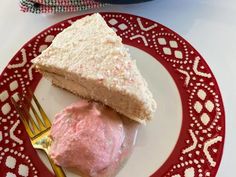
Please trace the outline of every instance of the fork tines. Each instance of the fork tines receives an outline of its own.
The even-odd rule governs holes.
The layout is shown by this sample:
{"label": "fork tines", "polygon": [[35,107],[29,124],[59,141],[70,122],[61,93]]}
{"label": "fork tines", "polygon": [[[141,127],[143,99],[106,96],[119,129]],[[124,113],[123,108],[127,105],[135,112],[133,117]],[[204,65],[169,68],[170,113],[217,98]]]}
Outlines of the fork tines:
{"label": "fork tines", "polygon": [[[49,129],[51,126],[51,124],[49,120],[38,101],[33,93],[30,90],[28,91],[29,95],[24,97],[18,93],[19,101],[17,101],[12,97],[11,96],[11,100],[23,123],[27,132],[31,138],[33,138],[45,131]],[[32,110],[33,116],[30,113],[30,109]],[[31,103],[30,97],[31,98],[33,98]],[[34,103],[37,106],[35,106],[33,105],[33,101]],[[36,107],[37,107],[38,112],[36,111]]]}

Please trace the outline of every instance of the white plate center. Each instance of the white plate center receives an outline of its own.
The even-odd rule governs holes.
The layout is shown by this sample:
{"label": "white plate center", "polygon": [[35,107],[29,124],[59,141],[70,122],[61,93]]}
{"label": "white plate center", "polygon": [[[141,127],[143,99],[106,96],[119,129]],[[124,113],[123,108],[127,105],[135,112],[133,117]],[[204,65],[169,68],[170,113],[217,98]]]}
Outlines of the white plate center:
{"label": "white plate center", "polygon": [[[138,67],[148,83],[149,87],[152,92],[157,103],[157,111],[154,116],[152,121],[151,121],[141,128],[138,135],[137,144],[130,158],[123,168],[117,176],[120,177],[132,176],[139,177],[146,177],[152,174],[166,161],[173,149],[178,139],[182,122],[182,106],[180,96],[176,85],[170,74],[168,72],[157,60],[147,53],[135,47],[127,46],[130,50],[132,58],[136,59]],[[51,85],[49,81],[42,79],[37,86],[35,93],[46,112],[51,119],[52,120],[55,114],[70,104],[78,100],[78,97],[66,91]],[[43,156],[43,161],[48,165],[47,161]],[[67,176],[73,177],[73,174],[67,174]]]}

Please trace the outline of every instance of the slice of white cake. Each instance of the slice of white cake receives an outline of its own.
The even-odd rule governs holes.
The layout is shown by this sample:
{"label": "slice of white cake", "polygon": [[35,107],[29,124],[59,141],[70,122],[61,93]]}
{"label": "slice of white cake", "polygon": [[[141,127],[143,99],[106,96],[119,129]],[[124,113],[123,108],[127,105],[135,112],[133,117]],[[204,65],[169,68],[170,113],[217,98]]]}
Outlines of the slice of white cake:
{"label": "slice of white cake", "polygon": [[141,122],[151,119],[152,115],[156,108],[156,104],[146,82],[141,75],[136,65],[135,60],[131,60],[131,58],[127,48],[122,44],[122,40],[106,23],[100,14],[93,14],[93,15],[85,17],[75,22],[56,36],[51,45],[32,61],[40,72],[46,77],[51,79],[54,84],[70,91],[82,97],[99,101],[109,106],[118,112],[136,121]]}

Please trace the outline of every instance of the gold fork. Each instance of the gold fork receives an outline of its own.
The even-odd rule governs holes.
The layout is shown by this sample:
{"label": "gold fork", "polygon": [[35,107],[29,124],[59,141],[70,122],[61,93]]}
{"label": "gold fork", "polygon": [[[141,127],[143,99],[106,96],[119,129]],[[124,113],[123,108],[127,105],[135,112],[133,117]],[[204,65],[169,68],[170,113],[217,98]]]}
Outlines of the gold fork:
{"label": "gold fork", "polygon": [[[45,152],[48,158],[54,172],[57,177],[64,177],[66,176],[63,171],[61,167],[57,166],[49,156],[48,154],[48,150],[50,146],[52,140],[48,137],[50,128],[51,128],[51,123],[46,114],[39,103],[34,94],[30,91],[29,90],[30,95],[31,95],[38,110],[40,112],[41,118],[40,117],[33,105],[32,105],[30,100],[27,96],[23,97],[18,95],[19,99],[19,103],[18,104],[12,96],[11,100],[20,117],[29,136],[31,141],[31,143],[35,149],[42,150]],[[27,108],[28,105],[31,109],[35,118],[35,121],[33,118],[30,114],[28,109]],[[22,101],[25,100],[24,102]]]}

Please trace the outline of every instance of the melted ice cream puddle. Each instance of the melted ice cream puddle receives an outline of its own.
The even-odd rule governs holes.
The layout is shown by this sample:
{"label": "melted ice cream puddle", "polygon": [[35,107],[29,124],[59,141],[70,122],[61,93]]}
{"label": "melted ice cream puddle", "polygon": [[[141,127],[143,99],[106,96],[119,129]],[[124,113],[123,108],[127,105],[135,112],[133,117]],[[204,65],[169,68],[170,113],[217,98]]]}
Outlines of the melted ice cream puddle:
{"label": "melted ice cream puddle", "polygon": [[89,102],[85,100],[82,100],[64,109],[63,111],[56,115],[51,131],[51,135],[53,142],[50,151],[50,155],[57,165],[69,168],[74,172],[83,176],[102,177],[114,176],[120,169],[131,153],[134,146],[139,124],[124,117],[107,107],[95,102]]}

